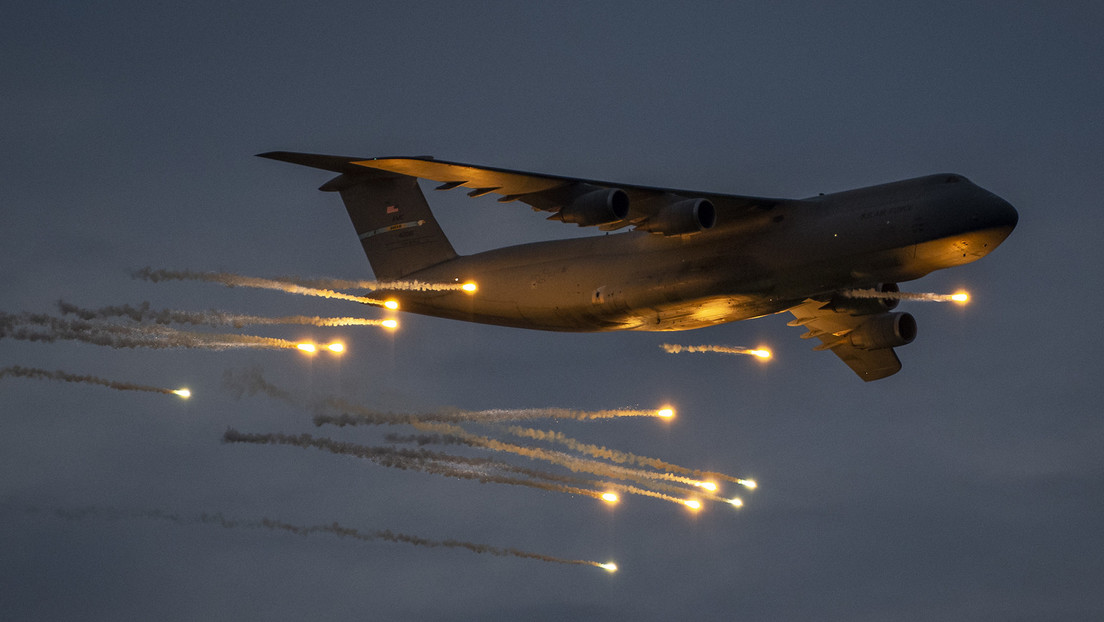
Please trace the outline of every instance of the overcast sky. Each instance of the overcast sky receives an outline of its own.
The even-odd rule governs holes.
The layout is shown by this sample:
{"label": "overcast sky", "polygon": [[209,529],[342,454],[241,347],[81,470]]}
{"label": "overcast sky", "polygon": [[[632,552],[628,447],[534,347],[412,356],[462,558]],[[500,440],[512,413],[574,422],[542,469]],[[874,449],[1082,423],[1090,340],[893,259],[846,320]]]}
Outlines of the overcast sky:
{"label": "overcast sky", "polygon": [[[0,617],[7,619],[532,619],[1098,620],[1104,617],[1104,427],[1097,310],[1104,304],[1100,233],[1104,224],[1104,10],[1095,2],[1031,3],[988,2],[554,3],[539,9],[524,3],[35,3],[7,10],[0,24],[0,292],[0,313],[57,313],[58,299],[88,307],[149,301],[152,307],[257,314],[382,315],[354,303],[188,282],[149,283],[129,276],[138,267],[225,271],[257,276],[368,278],[372,275],[338,196],[316,191],[329,174],[253,157],[262,151],[289,150],[360,156],[414,155],[630,183],[766,196],[801,197],[940,172],[958,172],[1014,204],[1021,218],[1011,238],[982,261],[901,285],[906,291],[972,291],[971,305],[903,304],[920,322],[918,340],[899,351],[905,369],[889,379],[865,385],[831,353],[815,353],[781,315],[686,333],[552,334],[402,315],[396,334],[373,328],[249,327],[241,331],[281,338],[344,339],[346,356],[308,358],[295,352],[116,349],[73,342],[0,341],[0,368],[19,365],[195,391],[194,399],[24,378],[0,377]],[[224,431],[309,433],[375,446],[389,430],[314,428],[310,409],[225,389],[224,373],[252,369],[304,400],[332,395],[380,409],[678,406],[675,421],[537,422],[592,443],[759,480],[742,510],[712,505],[700,513],[634,495],[613,508],[586,497],[402,471],[315,450],[221,443]],[[137,518],[61,518],[49,510],[84,507],[329,524],[471,541],[568,558],[617,561],[620,572],[442,549]],[[587,233],[518,207],[456,193],[428,193],[437,217],[460,253]],[[721,355],[663,353],[665,342],[771,346],[771,363]]]}

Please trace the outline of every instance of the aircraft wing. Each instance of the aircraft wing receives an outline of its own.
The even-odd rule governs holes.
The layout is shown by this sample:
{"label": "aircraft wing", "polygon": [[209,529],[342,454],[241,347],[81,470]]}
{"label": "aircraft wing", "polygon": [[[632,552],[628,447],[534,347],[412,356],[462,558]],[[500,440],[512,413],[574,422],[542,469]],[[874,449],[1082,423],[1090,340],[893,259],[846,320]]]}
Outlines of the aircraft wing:
{"label": "aircraft wing", "polygon": [[788,324],[792,326],[803,326],[809,330],[801,336],[805,339],[817,337],[821,342],[814,350],[831,350],[865,381],[877,380],[894,374],[901,369],[901,364],[892,347],[873,349],[861,349],[852,345],[849,335],[870,319],[872,315],[854,315],[845,311],[837,311],[827,307],[827,302],[807,298],[805,302],[789,310],[796,318]]}
{"label": "aircraft wing", "polygon": [[690,234],[711,227],[718,216],[726,220],[774,207],[781,199],[709,193],[634,185],[519,171],[438,160],[428,156],[363,159],[284,152],[271,152],[261,156],[347,173],[359,167],[439,182],[438,191],[462,187],[469,189],[468,196],[499,195],[498,201],[504,203],[520,201],[539,211],[552,212],[550,219],[613,230],[628,226],[666,235]]}

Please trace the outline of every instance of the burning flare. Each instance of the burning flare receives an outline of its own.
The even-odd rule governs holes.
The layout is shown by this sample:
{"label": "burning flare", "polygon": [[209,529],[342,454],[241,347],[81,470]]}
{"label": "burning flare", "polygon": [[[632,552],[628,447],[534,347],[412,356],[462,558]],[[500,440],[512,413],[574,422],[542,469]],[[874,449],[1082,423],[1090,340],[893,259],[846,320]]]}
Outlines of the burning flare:
{"label": "burning flare", "polygon": [[770,350],[763,348],[747,348],[713,345],[686,346],[675,344],[665,344],[659,346],[669,353],[692,352],[710,352],[739,355],[746,355],[755,357],[761,360],[766,360],[771,358],[772,354]]}
{"label": "burning flare", "polygon": [[853,298],[917,301],[944,302],[955,302],[961,304],[967,303],[970,298],[969,294],[963,290],[952,294],[922,293],[896,292],[882,292],[875,289],[853,289],[840,292],[845,296]]}

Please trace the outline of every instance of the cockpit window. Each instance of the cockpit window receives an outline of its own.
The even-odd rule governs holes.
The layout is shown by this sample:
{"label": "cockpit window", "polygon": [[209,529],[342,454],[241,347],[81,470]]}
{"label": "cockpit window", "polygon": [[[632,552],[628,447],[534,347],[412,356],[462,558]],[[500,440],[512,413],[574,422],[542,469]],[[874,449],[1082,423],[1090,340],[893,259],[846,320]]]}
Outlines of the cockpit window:
{"label": "cockpit window", "polygon": [[952,174],[945,177],[944,183],[958,183],[966,181],[966,179],[959,175]]}

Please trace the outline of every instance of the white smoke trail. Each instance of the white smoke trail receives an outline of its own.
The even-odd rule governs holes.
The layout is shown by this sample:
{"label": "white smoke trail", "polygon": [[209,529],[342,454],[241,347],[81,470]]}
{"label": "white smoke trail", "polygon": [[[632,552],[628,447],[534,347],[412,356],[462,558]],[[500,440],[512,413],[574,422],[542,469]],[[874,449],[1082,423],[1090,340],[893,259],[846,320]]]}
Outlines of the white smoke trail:
{"label": "white smoke trail", "polygon": [[371,305],[384,306],[385,300],[348,294],[328,289],[307,287],[284,281],[239,275],[231,273],[154,270],[148,266],[132,273],[134,277],[150,281],[155,283],[166,280],[186,280],[218,283],[231,287],[246,287],[273,290],[302,295],[351,301]]}
{"label": "white smoke trail", "polygon": [[[277,433],[257,434],[228,429],[222,439],[228,443],[246,443],[266,445],[283,445],[318,449],[341,455],[347,455],[369,460],[385,467],[419,471],[442,476],[476,480],[482,483],[496,483],[526,486],[554,492],[584,495],[600,499],[603,492],[578,487],[592,482],[528,469],[488,458],[473,458],[423,450],[407,450],[388,447],[372,447],[303,434],[291,435]],[[525,479],[487,472],[486,468],[523,475],[535,479]]]}
{"label": "white smoke trail", "polygon": [[430,412],[403,414],[377,411],[342,400],[330,398],[322,401],[321,405],[327,408],[344,412],[337,414],[318,414],[313,417],[314,425],[382,425],[409,424],[419,422],[466,423],[499,423],[522,420],[541,419],[568,419],[581,421],[625,417],[662,417],[656,410],[620,409],[588,411],[558,408],[498,409],[476,411],[460,409],[442,409]]}
{"label": "white smoke trail", "polygon": [[[543,419],[564,419],[584,421],[625,417],[668,417],[659,410],[615,409],[591,411],[557,408],[468,410],[456,408],[441,408],[433,411],[416,413],[394,413],[375,410],[337,398],[324,398],[314,405],[318,408],[343,412],[336,414],[316,414],[313,419],[316,426],[335,425],[340,427],[358,425],[398,425],[422,422],[461,423],[505,423],[522,420]],[[268,382],[258,368],[236,372],[228,372],[224,377],[224,386],[239,395],[261,393],[297,405],[303,405],[290,392]]]}
{"label": "white smoke trail", "polygon": [[178,330],[163,326],[130,326],[82,320],[69,320],[41,314],[24,313],[16,315],[0,312],[0,339],[5,338],[43,342],[53,342],[59,340],[69,340],[116,348],[148,348],[152,349],[193,348],[220,350],[236,348],[297,349],[298,344],[287,340],[249,335],[199,333]]}
{"label": "white smoke trail", "polygon": [[0,370],[0,378],[7,376],[40,379],[58,380],[66,382],[94,384],[122,391],[138,391],[185,396],[182,389],[171,389],[105,379],[89,375],[81,375],[73,374],[59,370],[51,371],[42,369],[17,366],[10,366]]}
{"label": "white smoke trail", "polygon": [[630,464],[655,469],[661,472],[653,473],[649,477],[677,482],[699,487],[713,479],[720,479],[740,483],[748,480],[715,472],[692,469],[654,458],[621,451],[582,442],[556,431],[548,431],[509,425],[505,430],[514,436],[559,444],[579,453],[621,464]]}
{"label": "white smoke trail", "polygon": [[[468,432],[458,426],[438,423],[419,423],[413,425],[416,429],[446,434],[470,446],[504,452],[561,466],[575,472],[589,473],[600,477],[633,481],[641,485],[651,487],[651,492],[686,493],[693,492],[677,486],[666,484],[662,480],[693,484],[691,480],[628,467],[614,465],[553,450],[523,446]],[[683,504],[685,500],[674,497],[662,496],[656,497]],[[636,486],[625,490],[634,494],[642,494]]]}
{"label": "white smoke trail", "polygon": [[771,358],[771,353],[767,350],[761,349],[737,347],[714,345],[708,345],[688,346],[664,343],[659,346],[669,353],[678,353],[682,352],[695,353],[700,353],[707,352],[754,356],[763,359]]}
{"label": "white smoke trail", "polygon": [[75,315],[84,320],[105,319],[115,317],[125,317],[138,322],[151,321],[157,324],[182,324],[205,325],[218,327],[227,326],[238,328],[248,325],[305,325],[321,327],[356,326],[384,326],[385,320],[364,318],[348,317],[289,316],[273,317],[239,314],[213,310],[202,312],[194,312],[178,310],[152,310],[148,302],[144,302],[137,306],[125,305],[104,307],[97,309],[85,309],[60,300],[58,304],[61,313]]}
{"label": "white smoke trail", "polygon": [[326,278],[320,279],[304,279],[292,276],[283,276],[272,280],[312,288],[339,290],[344,289],[358,289],[372,291],[468,291],[463,283],[431,283],[419,281],[388,281],[350,280]]}
{"label": "white smoke trail", "polygon": [[873,289],[852,289],[839,292],[844,296],[854,298],[893,300],[966,303],[969,299],[969,295],[965,291],[952,294],[922,293],[896,292],[884,292]]}
{"label": "white smoke trail", "polygon": [[141,518],[167,521],[179,525],[206,524],[231,529],[263,529],[305,536],[324,534],[365,542],[384,541],[430,548],[454,548],[465,549],[474,553],[503,557],[510,556],[559,564],[591,566],[608,569],[610,565],[588,560],[569,559],[536,553],[510,547],[502,547],[453,539],[436,540],[385,529],[364,531],[342,525],[336,522],[319,525],[297,525],[269,518],[251,519],[228,518],[221,513],[204,513],[189,516],[158,510],[146,510],[130,511],[108,508],[54,509],[54,514],[63,520],[81,520],[93,518],[112,520]]}

